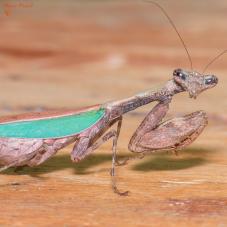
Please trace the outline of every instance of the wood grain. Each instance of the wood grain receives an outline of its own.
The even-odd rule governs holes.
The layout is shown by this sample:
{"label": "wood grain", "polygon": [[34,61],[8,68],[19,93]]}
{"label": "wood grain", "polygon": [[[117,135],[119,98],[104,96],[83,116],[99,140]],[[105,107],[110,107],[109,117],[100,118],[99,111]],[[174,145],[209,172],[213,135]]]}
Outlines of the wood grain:
{"label": "wood grain", "polygon": [[[200,95],[197,100],[188,99],[188,94],[178,95],[171,104],[169,118],[202,109],[209,114],[209,125],[195,143],[183,151],[177,156],[165,153],[152,155],[142,160],[135,160],[124,166],[117,168],[117,178],[120,189],[132,191],[128,197],[119,197],[111,191],[109,171],[111,164],[111,142],[105,144],[90,157],[78,164],[71,163],[69,153],[73,147],[68,147],[44,164],[35,168],[28,168],[18,172],[11,170],[2,173],[0,179],[0,226],[213,226],[225,226],[227,222],[227,164],[226,143],[227,135],[227,97],[226,56],[224,56],[206,71],[217,75],[220,81],[217,87]],[[171,77],[174,68],[188,68],[189,64],[184,51],[177,37],[159,10],[153,6],[140,2],[124,1],[60,1],[48,2],[39,0],[34,2],[31,8],[14,8],[8,16],[1,10],[0,19],[1,28],[0,33],[0,110],[2,116],[25,112],[66,108],[71,109],[93,105],[115,99],[121,99],[163,83]],[[227,3],[223,0],[201,2],[188,0],[167,2],[157,1],[164,6],[178,27],[192,55],[194,67],[199,71],[217,54],[226,47],[226,37]],[[129,139],[147,111],[154,105],[149,105],[126,115],[123,121],[123,127],[118,146],[120,157],[130,155],[127,146]]]}

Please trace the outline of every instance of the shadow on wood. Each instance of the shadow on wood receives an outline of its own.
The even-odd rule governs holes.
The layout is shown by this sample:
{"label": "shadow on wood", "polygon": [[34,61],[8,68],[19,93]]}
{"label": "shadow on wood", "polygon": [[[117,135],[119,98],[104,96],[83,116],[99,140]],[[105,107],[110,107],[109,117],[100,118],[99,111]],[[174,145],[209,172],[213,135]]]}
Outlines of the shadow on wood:
{"label": "shadow on wood", "polygon": [[[71,162],[70,157],[67,153],[63,155],[58,155],[53,157],[46,162],[39,166],[35,167],[24,167],[20,169],[15,171],[15,168],[10,169],[6,170],[3,174],[14,175],[30,175],[36,177],[40,175],[61,170],[68,169],[73,169],[75,174],[79,174],[80,175],[92,173],[94,171],[89,171],[89,168],[102,164],[102,163],[111,162],[112,157],[111,154],[95,154],[91,155],[85,159],[78,163]],[[180,152],[183,157],[179,156],[177,157],[170,154],[162,153],[156,154],[152,154],[150,158],[140,162],[140,163],[133,166],[131,170],[141,171],[164,170],[176,170],[189,168],[195,166],[201,165],[207,162],[206,155],[213,151],[206,149],[202,149],[195,148],[191,149],[186,149]],[[123,159],[126,157],[134,157],[130,154],[128,155],[118,155],[119,160]],[[105,169],[100,169],[99,173],[102,171],[108,171]],[[187,156],[189,155],[189,157],[184,157]]]}
{"label": "shadow on wood", "polygon": [[42,164],[38,166],[34,167],[27,167],[27,166],[16,168],[12,168],[5,171],[4,170],[4,174],[15,175],[19,174],[22,175],[28,175],[35,176],[61,170],[68,169],[74,169],[75,174],[88,174],[92,172],[87,170],[88,169],[94,166],[101,164],[105,162],[110,162],[112,157],[108,154],[103,154],[91,155],[85,159],[78,163],[74,163],[70,160],[70,156],[67,154],[63,154],[65,155],[58,155],[51,158],[49,160]]}
{"label": "shadow on wood", "polygon": [[214,151],[207,149],[192,148],[188,149],[185,149],[179,152],[180,156],[171,156],[168,154],[157,154],[142,163],[133,166],[132,169],[138,171],[143,171],[162,170],[177,170],[190,168],[196,166],[201,165],[208,162],[206,158],[207,154]]}

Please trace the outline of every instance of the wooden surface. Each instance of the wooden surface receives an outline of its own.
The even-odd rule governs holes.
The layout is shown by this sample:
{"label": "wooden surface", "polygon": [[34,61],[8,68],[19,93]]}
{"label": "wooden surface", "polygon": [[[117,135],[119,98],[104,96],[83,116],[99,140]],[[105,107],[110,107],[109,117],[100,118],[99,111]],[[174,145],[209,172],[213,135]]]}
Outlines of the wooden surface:
{"label": "wooden surface", "polygon": [[[142,160],[132,161],[129,165],[117,168],[117,177],[119,188],[123,190],[131,190],[129,197],[119,197],[111,191],[109,169],[111,165],[111,142],[104,145],[91,156],[78,164],[71,163],[69,154],[72,147],[63,150],[41,166],[34,168],[29,168],[17,173],[12,170],[2,173],[0,179],[0,226],[153,226],[227,226],[227,220],[227,92],[227,76],[226,56],[224,56],[206,72],[217,75],[220,81],[218,87],[204,93],[195,100],[188,99],[188,94],[179,94],[172,103],[169,116],[174,116],[202,109],[209,113],[209,125],[195,143],[178,156],[163,153],[150,156]],[[153,6],[137,1],[49,1],[33,0],[31,8],[15,7],[6,14],[1,7],[0,18],[0,110],[2,115],[23,112],[45,110],[59,108],[75,108],[127,97],[135,93],[148,89],[166,81],[171,77],[173,69],[180,67],[185,68],[189,66],[185,53],[177,37],[160,11]],[[192,55],[194,67],[200,71],[220,51],[226,48],[227,34],[226,24],[227,16],[227,4],[225,0],[191,1],[159,1],[166,9],[178,27]],[[123,124],[118,147],[120,156],[130,155],[127,146],[130,137],[147,112],[154,105],[149,105],[126,115]]]}

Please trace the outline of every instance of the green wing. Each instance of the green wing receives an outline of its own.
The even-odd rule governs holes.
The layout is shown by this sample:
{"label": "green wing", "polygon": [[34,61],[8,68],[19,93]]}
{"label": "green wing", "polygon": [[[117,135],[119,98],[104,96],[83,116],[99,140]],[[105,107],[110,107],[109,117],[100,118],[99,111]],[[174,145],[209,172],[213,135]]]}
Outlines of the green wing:
{"label": "green wing", "polygon": [[71,115],[52,118],[33,120],[20,121],[8,123],[4,123],[0,124],[0,137],[15,138],[57,138],[62,137],[79,134],[81,132],[90,127],[99,121],[105,114],[105,110],[101,108],[97,110],[92,110],[78,114]]}

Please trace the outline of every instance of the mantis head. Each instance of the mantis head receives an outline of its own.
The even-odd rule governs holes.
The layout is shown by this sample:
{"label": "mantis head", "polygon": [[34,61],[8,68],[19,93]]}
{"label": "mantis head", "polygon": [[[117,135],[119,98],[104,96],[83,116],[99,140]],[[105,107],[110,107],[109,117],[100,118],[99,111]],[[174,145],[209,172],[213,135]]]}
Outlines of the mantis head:
{"label": "mantis head", "polygon": [[204,75],[194,71],[188,71],[181,69],[175,69],[173,73],[173,77],[174,81],[186,91],[188,91],[191,98],[196,98],[198,94],[199,94],[205,90],[206,90],[213,87],[218,83],[218,79],[216,76],[212,75]]}
{"label": "mantis head", "polygon": [[[169,22],[173,29],[176,33],[187,55],[190,65],[191,71],[187,71],[182,69],[178,69],[174,70],[173,75],[173,79],[175,83],[181,87],[184,91],[188,91],[190,96],[191,97],[196,98],[198,94],[205,90],[213,87],[218,83],[218,79],[216,76],[212,75],[207,75],[201,74],[192,70],[193,68],[192,60],[190,54],[186,45],[175,24],[164,8],[153,0],[145,0],[145,1],[154,5],[159,8],[162,12],[163,14]],[[220,57],[224,54],[227,53],[227,49],[220,53],[207,64],[203,71],[203,72]]]}

